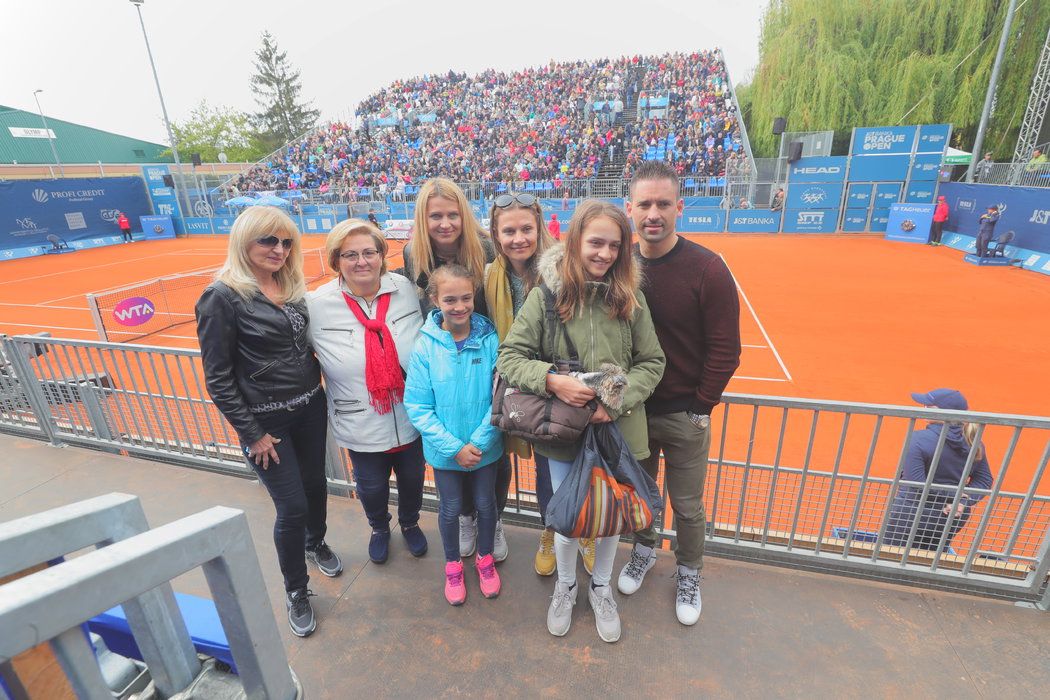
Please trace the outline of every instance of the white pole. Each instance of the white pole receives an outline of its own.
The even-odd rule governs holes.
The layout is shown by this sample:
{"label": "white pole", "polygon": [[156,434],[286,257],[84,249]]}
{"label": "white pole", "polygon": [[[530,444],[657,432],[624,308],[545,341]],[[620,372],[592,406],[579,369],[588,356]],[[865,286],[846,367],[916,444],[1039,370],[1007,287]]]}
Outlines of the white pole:
{"label": "white pole", "polygon": [[42,109],[38,96],[44,90],[38,89],[33,93],[38,109],[55,161],[59,168],[62,177],[64,177],[64,168],[61,162],[50,130]]}

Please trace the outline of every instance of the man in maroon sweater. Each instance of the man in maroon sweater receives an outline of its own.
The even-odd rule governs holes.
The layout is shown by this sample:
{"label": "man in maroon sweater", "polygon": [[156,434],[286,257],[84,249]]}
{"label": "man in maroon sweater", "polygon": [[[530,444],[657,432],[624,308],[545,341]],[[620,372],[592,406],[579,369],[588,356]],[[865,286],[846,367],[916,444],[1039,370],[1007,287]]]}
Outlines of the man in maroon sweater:
{"label": "man in maroon sweater", "polygon": [[[661,451],[664,456],[666,482],[676,523],[676,614],[682,625],[696,624],[701,610],[700,573],[703,563],[706,516],[702,500],[709,454],[712,411],[740,362],[739,305],[735,281],[723,260],[715,253],[676,234],[674,223],[683,210],[677,173],[663,161],[646,161],[633,176],[627,209],[640,242],[635,247],[644,276],[643,289],[667,363],[663,377],[647,403],[650,456],[642,465],[656,479]],[[655,564],[656,533],[651,529],[635,533],[635,542],[630,559],[619,575],[618,590],[628,596],[639,589],[647,571]]]}

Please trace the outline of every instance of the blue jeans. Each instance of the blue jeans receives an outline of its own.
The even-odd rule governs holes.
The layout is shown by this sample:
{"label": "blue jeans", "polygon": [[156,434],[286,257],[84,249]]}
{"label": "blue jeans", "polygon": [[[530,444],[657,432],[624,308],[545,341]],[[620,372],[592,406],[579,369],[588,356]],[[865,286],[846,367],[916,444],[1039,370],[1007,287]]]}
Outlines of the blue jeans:
{"label": "blue jeans", "polygon": [[[494,486],[496,503],[497,517],[504,511],[508,498],[510,484],[512,480],[512,471],[510,457],[505,454],[491,464],[496,468],[496,473]],[[461,514],[467,516],[476,516],[476,510],[472,495],[472,488],[465,484],[463,491],[462,509]],[[466,479],[467,483],[472,479],[471,472],[466,472]]]}
{"label": "blue jeans", "polygon": [[[534,452],[534,460],[536,467],[536,492],[541,520],[545,524],[545,511],[553,492],[548,461],[546,457]],[[513,479],[513,471],[511,465],[512,457],[505,454],[498,463],[495,483],[497,514],[498,518],[504,511],[508,500],[509,486]],[[475,509],[470,491],[464,491],[462,515],[475,516]]]}
{"label": "blue jeans", "polygon": [[391,517],[388,506],[390,493],[389,480],[392,470],[396,479],[398,495],[398,519],[401,527],[417,525],[423,498],[423,487],[425,467],[421,438],[417,438],[407,449],[393,453],[348,451],[351,458],[356,490],[371,527],[375,530],[388,530]]}
{"label": "blue jeans", "polygon": [[305,548],[316,546],[326,535],[327,483],[325,469],[325,453],[327,429],[327,406],[325,394],[322,389],[306,405],[291,411],[282,410],[256,416],[259,423],[270,435],[281,440],[275,447],[280,463],[271,462],[265,471],[248,458],[249,463],[271,496],[276,512],[273,536],[286,591],[291,591],[306,587],[309,580],[305,558]]}
{"label": "blue jeans", "polygon": [[459,544],[459,517],[461,513],[464,487],[469,485],[477,509],[478,529],[477,556],[490,555],[493,550],[496,520],[495,481],[499,462],[497,461],[467,472],[448,469],[434,469],[435,481],[439,496],[439,513],[438,522],[447,562],[460,561]]}

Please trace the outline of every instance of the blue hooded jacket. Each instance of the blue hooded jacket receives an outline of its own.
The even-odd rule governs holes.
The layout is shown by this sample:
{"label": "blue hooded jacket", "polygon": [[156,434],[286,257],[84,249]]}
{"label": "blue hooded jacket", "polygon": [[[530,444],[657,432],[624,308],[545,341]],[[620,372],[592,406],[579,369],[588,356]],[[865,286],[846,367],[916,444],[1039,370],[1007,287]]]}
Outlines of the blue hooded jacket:
{"label": "blue hooded jacket", "polygon": [[404,405],[410,420],[423,438],[424,457],[434,469],[467,471],[454,460],[456,455],[468,442],[483,452],[478,468],[494,462],[503,455],[502,434],[491,423],[491,403],[496,360],[499,341],[493,324],[485,317],[476,313],[471,316],[471,331],[462,349],[458,350],[450,332],[441,328],[442,316],[440,310],[433,310],[424,324],[410,360],[404,397]]}
{"label": "blue hooded jacket", "polygon": [[[941,432],[944,428],[944,423],[930,423],[925,429],[913,432],[902,470],[901,478],[908,481],[925,482]],[[932,483],[953,486],[959,485],[970,449],[959,424],[948,424],[948,431]],[[982,489],[990,489],[993,480],[986,454],[974,460],[967,486]],[[939,489],[931,492],[929,498],[938,501],[951,501],[955,493]],[[964,494],[960,500],[966,505],[973,505],[984,496]],[[917,490],[921,494],[921,487],[910,487],[908,491]]]}

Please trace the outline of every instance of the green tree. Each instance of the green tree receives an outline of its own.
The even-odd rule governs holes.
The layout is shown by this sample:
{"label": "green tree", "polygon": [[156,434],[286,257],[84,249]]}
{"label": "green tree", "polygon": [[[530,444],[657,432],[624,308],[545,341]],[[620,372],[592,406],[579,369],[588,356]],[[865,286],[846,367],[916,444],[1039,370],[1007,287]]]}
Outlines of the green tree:
{"label": "green tree", "polygon": [[[219,153],[224,152],[230,162],[254,162],[270,152],[253,128],[249,114],[224,106],[213,107],[203,100],[191,112],[186,120],[173,122],[172,127],[181,158],[188,162],[191,153],[199,153],[204,162],[217,162]],[[170,155],[170,149],[164,154]]]}
{"label": "green tree", "polygon": [[255,100],[261,110],[253,116],[263,138],[275,148],[303,134],[316,124],[320,111],[311,107],[312,103],[300,101],[301,86],[300,71],[294,69],[287,58],[287,53],[279,50],[273,37],[268,31],[262,34],[262,48],[256,52],[254,66],[256,73],[250,80]]}
{"label": "green tree", "polygon": [[[752,80],[737,92],[756,156],[776,156],[778,139],[768,128],[775,116],[787,116],[790,131],[835,130],[836,152],[845,152],[852,127],[952,122],[954,145],[969,151],[973,143],[1008,4],[1007,0],[771,0],[764,14],[760,42],[760,60]],[[1031,80],[1050,22],[1050,1],[1022,0],[1015,15],[985,144],[998,160],[1010,160],[1030,90]]]}

